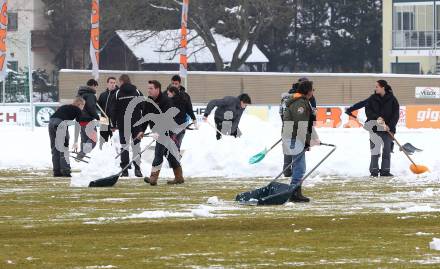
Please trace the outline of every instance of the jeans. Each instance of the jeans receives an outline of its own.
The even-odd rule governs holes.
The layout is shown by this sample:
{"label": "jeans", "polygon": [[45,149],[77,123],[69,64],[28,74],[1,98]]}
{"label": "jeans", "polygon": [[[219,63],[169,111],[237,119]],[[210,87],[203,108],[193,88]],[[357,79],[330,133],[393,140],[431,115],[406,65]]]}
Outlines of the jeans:
{"label": "jeans", "polygon": [[[391,137],[388,133],[384,132],[377,132],[376,134],[380,137],[379,141],[376,141],[379,152],[372,152],[375,147],[375,143],[372,142],[372,139],[370,135],[370,146],[371,154],[370,169],[369,167],[370,173],[377,173],[381,172],[383,173],[390,172],[391,156],[391,150],[393,141]],[[382,158],[380,170],[378,163],[381,156],[380,152],[380,148],[382,148]]]}
{"label": "jeans", "polygon": [[297,143],[295,139],[291,139],[293,140],[290,140],[290,148],[291,152],[287,155],[291,155],[292,159],[292,168],[291,166],[292,172],[291,181],[290,185],[296,185],[300,184],[305,174],[306,170],[306,161],[305,154],[304,145],[302,142],[298,142]]}
{"label": "jeans", "polygon": [[153,168],[152,171],[154,170],[155,171],[160,170],[162,165],[164,156],[166,156],[166,158],[168,162],[170,167],[173,169],[179,168],[181,166],[179,162],[168,150],[165,146],[158,142],[156,142],[155,152],[155,156],[152,164]]}

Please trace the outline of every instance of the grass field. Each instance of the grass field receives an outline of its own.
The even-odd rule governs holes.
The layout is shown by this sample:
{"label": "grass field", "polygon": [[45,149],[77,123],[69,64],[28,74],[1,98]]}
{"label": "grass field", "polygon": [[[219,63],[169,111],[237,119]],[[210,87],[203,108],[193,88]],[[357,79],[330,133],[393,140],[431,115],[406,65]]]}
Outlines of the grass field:
{"label": "grass field", "polygon": [[[276,207],[241,206],[233,202],[236,193],[263,186],[268,183],[269,179],[188,179],[186,184],[179,186],[165,186],[163,180],[158,187],[146,186],[141,179],[128,179],[120,181],[115,187],[103,189],[69,188],[70,180],[50,178],[47,171],[0,171],[0,268],[277,268],[290,267],[315,268],[440,268],[440,251],[430,250],[429,243],[433,237],[440,237],[439,186],[423,181],[416,184],[406,184],[394,179],[381,179],[373,181],[369,179],[327,178],[304,188],[304,192],[312,198],[311,204],[288,204]],[[217,196],[219,200],[210,198],[211,204],[207,204],[208,198]]]}

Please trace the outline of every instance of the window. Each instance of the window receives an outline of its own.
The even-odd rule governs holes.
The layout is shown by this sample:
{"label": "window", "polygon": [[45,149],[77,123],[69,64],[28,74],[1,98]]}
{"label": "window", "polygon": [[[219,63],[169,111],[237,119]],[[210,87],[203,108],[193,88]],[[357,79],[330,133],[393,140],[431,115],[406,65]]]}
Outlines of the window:
{"label": "window", "polygon": [[414,13],[410,12],[398,12],[397,15],[398,24],[397,26],[397,30],[414,30],[414,17],[415,19]]}
{"label": "window", "polygon": [[392,65],[392,73],[399,74],[420,74],[420,63],[391,63]]}
{"label": "window", "polygon": [[18,16],[17,12],[8,12],[8,31],[17,31],[18,29]]}

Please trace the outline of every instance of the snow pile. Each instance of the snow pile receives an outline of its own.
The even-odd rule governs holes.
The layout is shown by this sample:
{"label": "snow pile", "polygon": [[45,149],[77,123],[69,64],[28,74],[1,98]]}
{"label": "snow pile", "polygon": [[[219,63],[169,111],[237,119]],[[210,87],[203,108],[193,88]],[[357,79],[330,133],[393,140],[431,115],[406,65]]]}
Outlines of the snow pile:
{"label": "snow pile", "polygon": [[[184,151],[182,162],[183,171],[186,178],[197,177],[207,178],[216,177],[239,178],[244,177],[273,177],[281,172],[283,161],[282,149],[280,145],[276,147],[259,163],[252,165],[248,163],[250,157],[271,146],[280,138],[281,122],[275,115],[271,115],[271,121],[264,121],[252,115],[244,114],[240,123],[240,128],[244,134],[238,139],[228,136],[216,141],[214,129],[206,123],[200,123],[200,129],[186,132],[182,147]],[[319,167],[304,184],[312,184],[325,181],[334,176],[345,177],[362,177],[370,175],[368,170],[370,157],[368,133],[362,129],[343,129],[319,128],[318,132],[322,141],[339,146],[334,154]],[[33,169],[51,169],[50,145],[47,128],[35,128],[34,132],[22,127],[1,127],[0,132],[1,149],[0,169],[28,168]],[[409,142],[425,151],[414,154],[415,162],[428,166],[432,172],[421,175],[413,175],[409,169],[410,162],[399,150],[396,144],[392,158],[391,172],[397,176],[395,180],[401,184],[426,182],[439,183],[440,179],[440,160],[437,155],[440,150],[440,143],[436,143],[440,134],[440,130],[432,129],[413,129],[399,128],[396,136],[401,143]],[[72,186],[88,186],[88,181],[115,174],[120,170],[119,159],[114,159],[120,147],[116,133],[111,144],[105,144],[103,150],[96,148],[90,153],[91,159],[89,164],[71,161],[72,169],[80,169],[82,173],[73,175]],[[313,148],[307,155],[307,166],[309,170],[322,159],[332,148],[323,146]],[[153,150],[149,149],[143,154],[141,168],[145,176],[150,174]],[[165,160],[160,177],[174,177]],[[142,149],[150,142],[152,138],[144,138],[141,144]],[[427,190],[424,195],[429,196],[436,195],[438,190]],[[128,172],[133,176],[133,169]]]}
{"label": "snow pile", "polygon": [[432,240],[429,244],[430,249],[435,250],[440,250],[440,239],[438,238],[433,238],[433,242]]}
{"label": "snow pile", "polygon": [[114,147],[111,144],[107,143],[103,145],[102,150],[94,150],[88,155],[92,158],[88,159],[83,159],[89,161],[89,164],[81,162],[76,165],[81,169],[81,173],[72,173],[71,186],[74,187],[86,187],[89,185],[90,181],[109,176],[116,174],[120,171],[119,159],[115,159],[116,152]]}
{"label": "snow pile", "polygon": [[209,198],[208,197],[207,204],[216,206],[217,205],[221,205],[225,203],[216,196],[214,196]]}

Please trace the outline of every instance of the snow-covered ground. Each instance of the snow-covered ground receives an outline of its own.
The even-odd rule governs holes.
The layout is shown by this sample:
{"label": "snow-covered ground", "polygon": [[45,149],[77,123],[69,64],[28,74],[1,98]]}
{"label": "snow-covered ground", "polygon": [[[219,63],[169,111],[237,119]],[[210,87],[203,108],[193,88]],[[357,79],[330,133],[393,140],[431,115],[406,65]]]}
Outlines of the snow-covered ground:
{"label": "snow-covered ground", "polygon": [[[280,144],[258,164],[252,165],[248,163],[249,158],[265,148],[270,146],[280,138],[280,121],[267,122],[251,115],[244,114],[240,124],[243,135],[240,139],[225,137],[218,142],[215,138],[215,132],[211,126],[205,123],[200,123],[200,130],[187,131],[183,144],[184,154],[182,160],[183,171],[186,177],[224,177],[231,178],[274,177],[281,171],[283,159]],[[334,143],[338,147],[336,151],[308,180],[308,185],[323,181],[327,176],[354,177],[369,176],[369,142],[368,133],[362,129],[339,129],[321,128],[317,130],[323,143]],[[40,169],[51,168],[50,146],[47,128],[36,128],[33,132],[25,128],[19,127],[0,128],[0,169],[28,168],[33,169]],[[396,144],[395,152],[392,156],[392,171],[401,182],[427,181],[438,182],[440,177],[440,145],[439,141],[440,130],[430,129],[411,129],[399,128],[396,137],[402,143],[409,142],[425,151],[412,155],[417,163],[426,165],[430,168],[431,173],[415,176],[409,169],[410,162],[399,150]],[[114,174],[119,171],[119,160],[115,160],[116,148],[120,146],[116,135],[111,144],[107,144],[102,151],[97,148],[90,154],[92,158],[89,164],[72,161],[72,168],[81,170],[81,173],[75,173],[72,182],[72,186],[86,186],[90,180]],[[313,148],[306,156],[308,168],[312,167],[331,149],[323,146]],[[153,150],[147,150],[142,157],[143,162],[141,166],[144,175],[149,175],[153,154]],[[168,178],[173,175],[171,169],[163,168],[161,175]],[[141,146],[146,146],[152,138],[145,138]]]}

